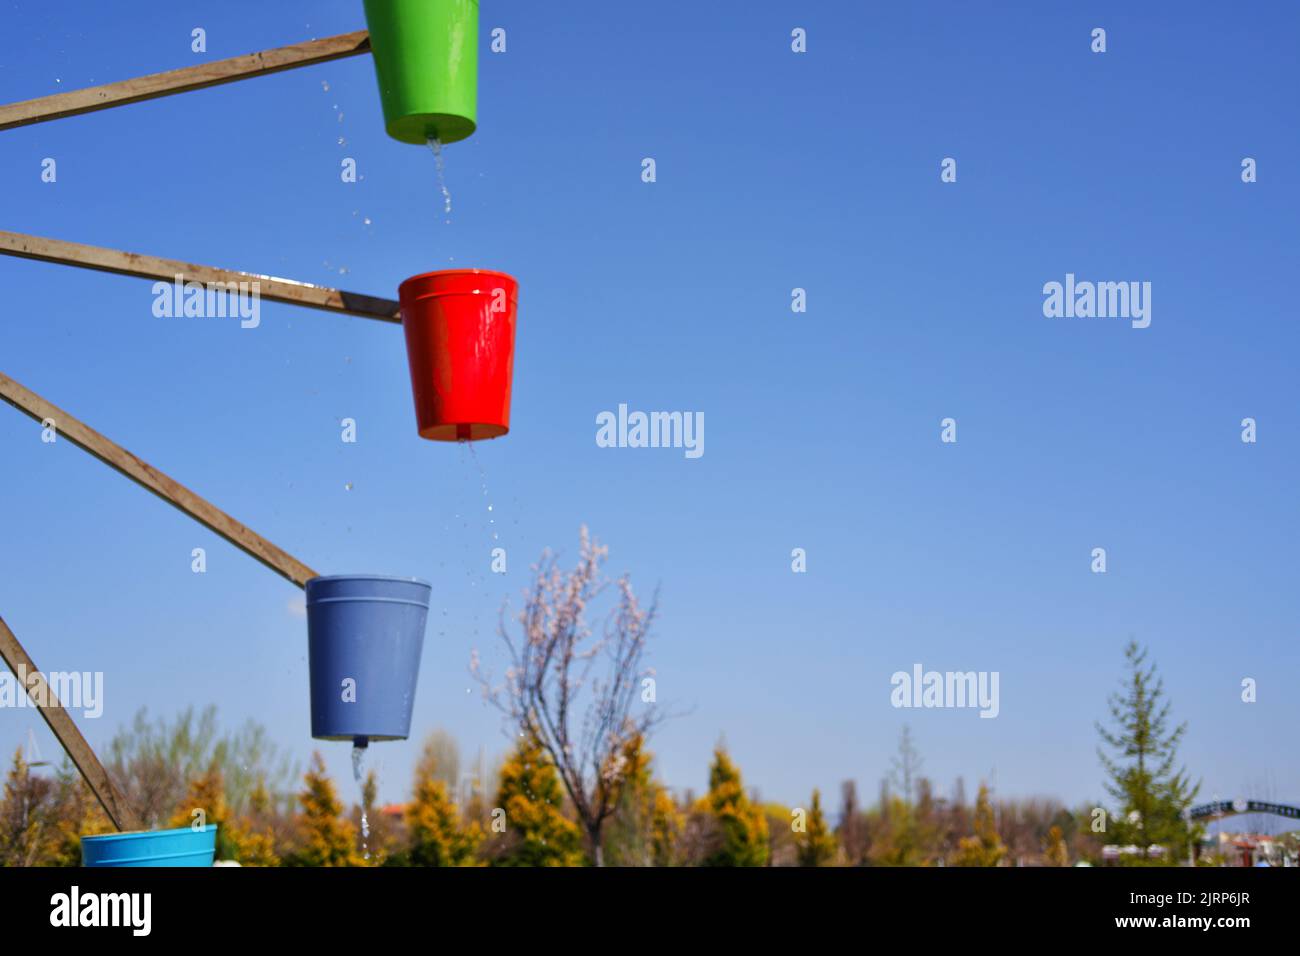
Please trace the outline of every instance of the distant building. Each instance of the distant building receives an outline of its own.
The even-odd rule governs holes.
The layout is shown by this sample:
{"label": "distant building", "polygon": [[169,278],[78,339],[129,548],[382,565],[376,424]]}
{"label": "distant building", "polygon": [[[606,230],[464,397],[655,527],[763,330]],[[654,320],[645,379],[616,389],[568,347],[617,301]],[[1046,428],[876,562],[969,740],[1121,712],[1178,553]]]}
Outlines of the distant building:
{"label": "distant building", "polygon": [[1206,837],[1202,844],[1202,852],[1213,854],[1223,861],[1223,865],[1236,867],[1269,866],[1295,867],[1300,864],[1297,852],[1298,842],[1293,835],[1274,836],[1265,834],[1220,832]]}

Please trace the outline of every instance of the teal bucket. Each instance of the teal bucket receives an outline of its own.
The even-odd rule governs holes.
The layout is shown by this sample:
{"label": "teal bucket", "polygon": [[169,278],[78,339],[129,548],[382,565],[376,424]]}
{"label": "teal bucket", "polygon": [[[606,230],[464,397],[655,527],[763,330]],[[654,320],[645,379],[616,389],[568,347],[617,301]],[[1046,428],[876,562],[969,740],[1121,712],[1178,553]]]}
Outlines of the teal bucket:
{"label": "teal bucket", "polygon": [[84,867],[212,867],[218,826],[211,824],[197,830],[190,827],[156,831],[140,831],[81,837],[82,861]]}

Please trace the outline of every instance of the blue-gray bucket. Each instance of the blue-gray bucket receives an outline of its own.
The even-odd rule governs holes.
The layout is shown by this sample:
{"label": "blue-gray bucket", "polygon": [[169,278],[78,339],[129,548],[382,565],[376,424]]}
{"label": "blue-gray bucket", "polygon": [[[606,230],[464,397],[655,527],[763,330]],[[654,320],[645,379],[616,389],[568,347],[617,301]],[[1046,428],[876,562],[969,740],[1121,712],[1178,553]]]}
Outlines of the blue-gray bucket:
{"label": "blue-gray bucket", "polygon": [[196,830],[189,826],[169,830],[116,833],[81,837],[82,862],[84,867],[212,867],[218,826],[212,823]]}
{"label": "blue-gray bucket", "polygon": [[343,575],[315,577],[306,582],[312,735],[316,739],[365,741],[408,738],[426,624],[431,585],[418,579],[375,575]]}

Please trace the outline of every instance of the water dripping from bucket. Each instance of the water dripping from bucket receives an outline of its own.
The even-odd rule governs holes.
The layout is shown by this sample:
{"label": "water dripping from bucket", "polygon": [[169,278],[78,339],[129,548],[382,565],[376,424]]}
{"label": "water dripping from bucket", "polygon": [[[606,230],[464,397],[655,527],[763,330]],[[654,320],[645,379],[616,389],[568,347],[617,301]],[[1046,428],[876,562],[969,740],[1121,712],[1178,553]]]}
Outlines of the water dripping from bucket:
{"label": "water dripping from bucket", "polygon": [[449,223],[452,210],[452,199],[445,180],[445,170],[442,151],[443,146],[440,140],[435,136],[428,139],[428,144],[434,155],[438,185],[444,201],[444,213],[448,218]]}
{"label": "water dripping from bucket", "polygon": [[368,845],[368,839],[370,834],[364,789],[364,781],[363,764],[369,740],[364,737],[354,738],[354,744],[351,755],[354,778],[358,786],[361,798],[359,802],[363,857],[369,862],[370,856]]}

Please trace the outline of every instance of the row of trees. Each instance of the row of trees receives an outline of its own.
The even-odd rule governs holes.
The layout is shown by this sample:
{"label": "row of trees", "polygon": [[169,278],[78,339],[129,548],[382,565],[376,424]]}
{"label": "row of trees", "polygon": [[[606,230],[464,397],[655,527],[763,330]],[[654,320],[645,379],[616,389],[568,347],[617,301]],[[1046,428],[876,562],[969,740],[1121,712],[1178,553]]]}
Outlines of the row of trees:
{"label": "row of trees", "polygon": [[[707,795],[677,799],[652,775],[652,758],[637,741],[625,751],[629,768],[596,854],[565,796],[558,772],[539,743],[524,737],[498,770],[493,801],[476,792],[459,806],[434,755],[447,752],[447,736],[435,733],[426,744],[409,802],[393,813],[375,806],[376,782],[372,774],[364,781],[361,804],[347,812],[317,753],[292,801],[274,799],[260,779],[243,795],[231,801],[224,782],[235,775],[223,754],[192,779],[181,797],[154,825],[186,826],[196,822],[219,824],[218,857],[250,865],[346,866],[583,866],[598,861],[627,866],[741,866],[919,862],[934,807],[924,799],[913,809],[896,797],[889,808],[847,816],[837,829],[830,828],[816,791],[806,809],[764,804],[743,788],[740,772],[722,746],[715,751]],[[15,866],[79,864],[79,836],[112,829],[79,777],[66,763],[52,778],[35,773],[18,751],[8,774],[0,807],[0,863]],[[984,791],[971,818],[972,831],[955,862],[993,866],[1001,854],[980,856],[985,846],[1000,846]],[[189,720],[183,717],[171,733],[182,739]],[[370,825],[364,838],[357,824],[363,811]],[[915,852],[895,848],[905,838],[915,845]]]}
{"label": "row of trees", "polygon": [[[840,806],[832,822],[817,791],[799,808],[765,801],[744,786],[741,771],[721,744],[715,751],[706,793],[675,795],[654,776],[652,756],[638,737],[624,749],[624,778],[597,854],[566,795],[558,771],[539,742],[524,736],[497,769],[491,787],[480,785],[458,801],[459,755],[454,739],[439,730],[426,739],[407,804],[379,808],[374,772],[364,778],[360,804],[346,808],[317,753],[293,793],[277,793],[268,788],[265,767],[237,746],[215,746],[194,728],[212,726],[210,711],[196,719],[187,713],[170,726],[139,721],[115,741],[117,758],[111,770],[129,793],[148,785],[155,797],[151,827],[218,823],[218,858],[256,866],[582,866],[600,862],[619,866],[1058,865],[1100,858],[1101,845],[1116,838],[1093,831],[1094,808],[1071,810],[1052,800],[995,800],[984,784],[970,805],[960,779],[949,796],[939,796],[924,775],[910,734],[905,729],[894,770],[873,806],[861,808],[855,782],[843,783]],[[111,829],[96,801],[67,763],[51,777],[32,771],[19,751],[14,757],[0,802],[0,864],[22,866],[79,864],[79,835]],[[183,766],[208,758],[168,805],[163,780],[145,778],[155,766],[146,756],[160,744]],[[255,775],[245,787],[243,773]]]}
{"label": "row of trees", "polygon": [[[1183,814],[1197,791],[1176,763],[1183,726],[1171,727],[1162,685],[1136,643],[1127,648],[1128,677],[1111,702],[1112,727],[1102,728],[1103,762],[1118,811],[1112,815],[1095,806],[1071,811],[1052,801],[996,802],[983,784],[970,807],[960,782],[950,798],[937,797],[906,729],[892,773],[873,808],[861,809],[854,784],[845,783],[835,827],[828,822],[818,791],[801,808],[765,803],[744,788],[739,770],[721,745],[715,752],[705,796],[673,795],[654,775],[647,739],[669,710],[657,701],[654,671],[643,664],[658,604],[641,605],[627,576],[612,580],[603,571],[608,552],[582,528],[577,565],[566,572],[549,552],[541,557],[512,628],[503,612],[499,631],[508,666],[500,682],[471,659],[486,699],[500,710],[518,742],[490,786],[483,781],[463,806],[453,799],[460,764],[453,739],[437,733],[426,742],[408,803],[394,814],[374,805],[378,786],[372,774],[364,783],[361,804],[346,814],[317,754],[296,789],[297,772],[255,723],[223,737],[213,710],[183,714],[175,724],[149,721],[143,712],[109,746],[109,770],[148,826],[219,823],[219,856],[253,865],[682,865],[727,866],[862,864],[995,866],[1007,862],[1065,863],[1098,857],[1102,842],[1132,844],[1141,862],[1171,861],[1195,837]],[[67,766],[52,778],[33,773],[17,755],[0,806],[0,861],[21,865],[77,862],[76,836],[108,828],[95,802]],[[607,592],[615,597],[602,623],[592,624],[593,610]]]}

